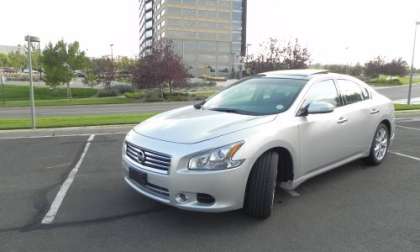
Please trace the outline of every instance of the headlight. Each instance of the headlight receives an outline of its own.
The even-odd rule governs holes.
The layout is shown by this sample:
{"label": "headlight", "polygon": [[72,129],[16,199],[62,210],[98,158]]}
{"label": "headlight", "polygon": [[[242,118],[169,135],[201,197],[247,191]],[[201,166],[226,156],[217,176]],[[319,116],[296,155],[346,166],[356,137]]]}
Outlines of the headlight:
{"label": "headlight", "polygon": [[244,159],[238,160],[233,159],[235,155],[244,143],[245,142],[240,142],[228,145],[199,154],[191,158],[187,167],[192,170],[216,170],[229,169],[237,167],[241,165],[244,161]]}

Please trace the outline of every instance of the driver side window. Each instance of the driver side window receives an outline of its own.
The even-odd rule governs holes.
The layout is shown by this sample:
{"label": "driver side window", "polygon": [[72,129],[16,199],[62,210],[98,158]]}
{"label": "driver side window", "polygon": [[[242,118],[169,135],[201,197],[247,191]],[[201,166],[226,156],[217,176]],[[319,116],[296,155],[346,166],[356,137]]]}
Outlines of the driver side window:
{"label": "driver side window", "polygon": [[333,81],[331,80],[326,80],[313,84],[312,86],[306,95],[305,103],[307,104],[311,102],[316,101],[326,102],[331,104],[336,107],[340,105],[340,98],[339,98],[337,90]]}

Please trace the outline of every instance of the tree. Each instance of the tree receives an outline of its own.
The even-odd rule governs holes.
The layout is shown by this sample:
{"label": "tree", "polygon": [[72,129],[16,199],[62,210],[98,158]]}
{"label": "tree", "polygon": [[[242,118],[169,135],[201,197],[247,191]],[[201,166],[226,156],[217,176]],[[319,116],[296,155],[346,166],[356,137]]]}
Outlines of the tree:
{"label": "tree", "polygon": [[1,53],[0,54],[0,67],[6,67],[10,66],[9,63],[9,59],[7,54]]}
{"label": "tree", "polygon": [[297,39],[292,42],[290,40],[284,47],[277,39],[271,38],[267,41],[259,46],[262,47],[262,52],[256,56],[251,55],[246,58],[246,68],[250,74],[255,74],[268,71],[288,69],[296,69],[307,68],[310,58],[310,54],[307,48],[302,47],[299,43]]}
{"label": "tree", "polygon": [[127,57],[121,57],[115,64],[116,70],[119,76],[125,77],[129,75],[131,72],[132,67],[134,66],[136,62],[135,59],[134,59]]}
{"label": "tree", "polygon": [[65,45],[63,41],[59,41],[58,43],[54,45],[50,43],[44,48],[41,59],[42,65],[45,73],[44,78],[46,85],[50,86],[54,88],[60,85],[70,82],[73,76],[71,69],[67,65],[65,49]]}
{"label": "tree", "polygon": [[161,98],[165,97],[163,92],[165,85],[168,85],[171,94],[173,92],[173,88],[182,86],[186,84],[186,79],[188,76],[188,71],[182,62],[181,58],[174,53],[172,47],[172,43],[169,41],[162,41],[155,44],[150,54],[138,60],[133,68],[132,73],[133,84],[138,88],[160,88]]}
{"label": "tree", "polygon": [[363,73],[364,68],[363,67],[360,63],[355,64],[357,65],[351,66],[349,68],[349,74],[356,77],[360,77]]}
{"label": "tree", "polygon": [[401,58],[396,58],[398,59],[394,59],[390,62],[386,63],[383,67],[383,74],[394,76],[404,76],[408,74],[408,65],[406,61]]}
{"label": "tree", "polygon": [[67,45],[62,39],[54,45],[50,42],[47,46],[43,51],[43,54],[41,58],[42,65],[44,69],[45,73],[45,78],[46,84],[55,87],[58,85],[63,84],[67,84],[67,97],[71,99],[71,92],[70,83],[73,78],[75,70],[80,70],[84,68],[87,61],[87,59],[84,52],[80,50],[80,46],[78,42],[74,42]]}
{"label": "tree", "polygon": [[14,68],[19,71],[21,71],[26,65],[27,60],[25,55],[21,53],[18,51],[14,52],[10,52],[8,55],[9,62],[9,66]]}
{"label": "tree", "polygon": [[[68,44],[67,48],[63,47],[63,49],[67,49],[67,51],[62,53],[66,54],[65,55],[66,59],[66,66],[69,67],[73,78],[74,72],[74,71],[83,69],[86,62],[86,59],[85,52],[80,50],[80,46],[79,42],[75,41],[75,42]],[[70,84],[71,78],[70,81],[66,82],[67,86],[67,96],[71,98],[71,91]]]}
{"label": "tree", "polygon": [[379,76],[379,75],[383,73],[383,71],[385,63],[384,59],[381,57],[379,56],[371,60],[365,64],[365,70],[364,74],[368,77],[375,78]]}
{"label": "tree", "polygon": [[115,80],[116,72],[116,68],[114,63],[112,59],[105,57],[101,58],[93,59],[90,61],[90,65],[86,72],[85,70],[88,82],[98,84],[103,83],[105,89],[110,89],[112,81]]}
{"label": "tree", "polygon": [[171,41],[167,41],[165,42],[159,43],[155,49],[157,55],[161,55],[157,58],[161,58],[161,63],[164,76],[164,81],[168,84],[170,92],[172,95],[174,87],[180,87],[185,86],[186,82],[186,78],[188,77],[188,71],[185,66],[182,62],[182,60],[179,56],[174,53]]}
{"label": "tree", "polygon": [[364,69],[362,65],[359,64],[361,63],[357,63],[357,64],[353,66],[351,65],[337,64],[325,65],[317,64],[310,66],[317,69],[325,69],[329,71],[334,73],[347,74],[357,77],[360,77],[362,74]]}
{"label": "tree", "polygon": [[286,65],[287,69],[303,69],[308,67],[308,65],[310,58],[310,54],[307,48],[303,48],[299,43],[298,38],[297,40],[296,38],[294,42],[288,42],[287,46],[283,48],[282,53],[284,58],[283,60],[283,64]]}

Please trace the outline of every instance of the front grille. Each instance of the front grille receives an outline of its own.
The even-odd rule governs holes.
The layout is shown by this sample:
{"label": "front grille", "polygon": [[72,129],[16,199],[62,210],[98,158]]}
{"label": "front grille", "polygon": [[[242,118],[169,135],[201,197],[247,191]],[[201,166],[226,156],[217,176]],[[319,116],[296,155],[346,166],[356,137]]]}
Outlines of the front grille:
{"label": "front grille", "polygon": [[150,193],[155,194],[159,196],[161,196],[167,199],[168,197],[169,199],[169,190],[166,188],[161,187],[150,183],[148,183],[144,186],[140,186],[142,187],[150,192]]}
{"label": "front grille", "polygon": [[126,154],[130,159],[139,164],[146,167],[162,171],[168,172],[171,162],[171,156],[137,146],[126,141],[127,148],[126,149]]}

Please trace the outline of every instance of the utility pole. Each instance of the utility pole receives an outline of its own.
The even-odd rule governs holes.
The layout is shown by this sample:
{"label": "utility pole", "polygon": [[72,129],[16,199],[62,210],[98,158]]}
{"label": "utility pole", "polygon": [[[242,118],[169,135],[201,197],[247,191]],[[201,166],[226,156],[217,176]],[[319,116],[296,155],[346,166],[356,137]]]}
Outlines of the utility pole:
{"label": "utility pole", "polygon": [[5,77],[2,75],[0,75],[0,83],[2,87],[2,97],[3,105],[5,105],[6,101],[5,86],[4,88],[5,82]]}
{"label": "utility pole", "polygon": [[414,68],[415,52],[416,42],[417,26],[420,25],[420,21],[417,21],[415,25],[414,39],[412,55],[411,67],[410,71],[409,88],[408,93],[407,104],[410,105],[411,103],[412,85],[413,80]]}
{"label": "utility pole", "polygon": [[28,42],[28,51],[29,71],[30,91],[31,116],[32,122],[32,129],[35,129],[36,127],[35,109],[34,90],[33,80],[32,71],[32,42],[40,42],[39,38],[34,36],[27,35],[24,40]]}
{"label": "utility pole", "polygon": [[114,44],[110,44],[111,54],[111,60],[113,61],[114,60],[114,56],[113,49]]}

